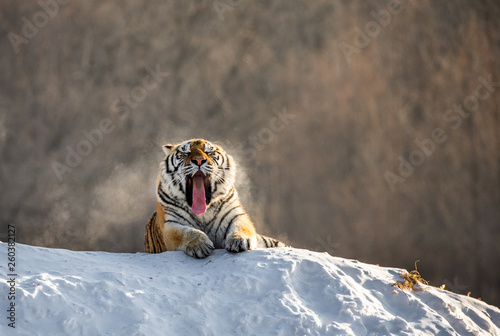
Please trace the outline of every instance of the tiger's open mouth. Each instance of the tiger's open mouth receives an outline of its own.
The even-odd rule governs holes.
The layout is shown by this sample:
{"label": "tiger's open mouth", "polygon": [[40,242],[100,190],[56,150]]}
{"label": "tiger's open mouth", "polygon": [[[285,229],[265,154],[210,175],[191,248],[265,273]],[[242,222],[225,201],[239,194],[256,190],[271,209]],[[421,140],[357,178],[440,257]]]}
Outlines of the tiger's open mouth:
{"label": "tiger's open mouth", "polygon": [[206,212],[206,206],[210,203],[211,197],[211,192],[210,188],[209,179],[203,172],[199,171],[187,179],[187,188],[186,192],[187,202],[190,207],[191,205],[192,212],[197,215],[200,215]]}

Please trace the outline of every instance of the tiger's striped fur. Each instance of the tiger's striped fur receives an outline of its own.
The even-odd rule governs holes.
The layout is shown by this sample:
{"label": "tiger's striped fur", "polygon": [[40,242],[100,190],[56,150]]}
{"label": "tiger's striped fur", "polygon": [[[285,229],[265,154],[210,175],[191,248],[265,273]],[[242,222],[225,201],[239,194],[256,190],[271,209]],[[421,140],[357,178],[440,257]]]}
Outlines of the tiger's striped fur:
{"label": "tiger's striped fur", "polygon": [[[253,223],[243,209],[234,185],[236,171],[234,161],[221,147],[202,139],[192,139],[179,144],[162,146],[167,156],[160,164],[157,186],[157,210],[147,223],[145,233],[145,252],[150,253],[158,253],[166,251],[181,250],[192,257],[203,258],[211,254],[214,248],[224,248],[232,252],[240,252],[260,247],[265,248],[286,246],[282,242],[256,233]],[[199,201],[203,198],[204,202]]]}

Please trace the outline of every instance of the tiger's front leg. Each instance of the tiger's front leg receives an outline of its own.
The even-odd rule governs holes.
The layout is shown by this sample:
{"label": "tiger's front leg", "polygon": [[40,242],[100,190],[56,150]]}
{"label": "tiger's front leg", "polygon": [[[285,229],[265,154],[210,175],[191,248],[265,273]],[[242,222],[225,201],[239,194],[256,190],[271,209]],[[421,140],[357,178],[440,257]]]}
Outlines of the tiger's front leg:
{"label": "tiger's front leg", "polygon": [[235,219],[233,223],[228,228],[227,235],[225,239],[225,247],[227,251],[234,252],[240,252],[249,250],[254,249],[257,245],[257,237],[253,223],[251,221],[245,213]]}
{"label": "tiger's front leg", "polygon": [[165,245],[169,251],[178,250],[183,251],[189,256],[197,258],[204,258],[210,255],[214,249],[213,243],[205,233],[191,227],[167,222],[165,225]]}

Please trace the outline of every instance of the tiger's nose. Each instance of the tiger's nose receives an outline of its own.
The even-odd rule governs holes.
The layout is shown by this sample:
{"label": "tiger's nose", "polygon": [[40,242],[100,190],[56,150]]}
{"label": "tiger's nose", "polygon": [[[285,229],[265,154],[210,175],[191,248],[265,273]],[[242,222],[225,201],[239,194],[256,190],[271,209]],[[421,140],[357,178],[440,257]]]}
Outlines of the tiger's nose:
{"label": "tiger's nose", "polygon": [[195,157],[191,159],[192,162],[197,165],[200,166],[207,161],[207,160],[202,157]]}

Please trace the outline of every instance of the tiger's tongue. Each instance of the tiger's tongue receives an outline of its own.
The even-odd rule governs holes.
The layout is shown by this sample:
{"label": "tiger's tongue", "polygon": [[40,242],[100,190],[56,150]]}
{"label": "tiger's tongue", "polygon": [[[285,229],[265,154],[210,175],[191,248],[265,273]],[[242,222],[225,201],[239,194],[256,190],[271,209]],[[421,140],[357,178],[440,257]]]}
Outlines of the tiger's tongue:
{"label": "tiger's tongue", "polygon": [[192,210],[194,214],[199,215],[205,213],[206,209],[205,189],[204,182],[204,176],[199,175],[195,175],[192,179],[193,179],[193,195]]}

